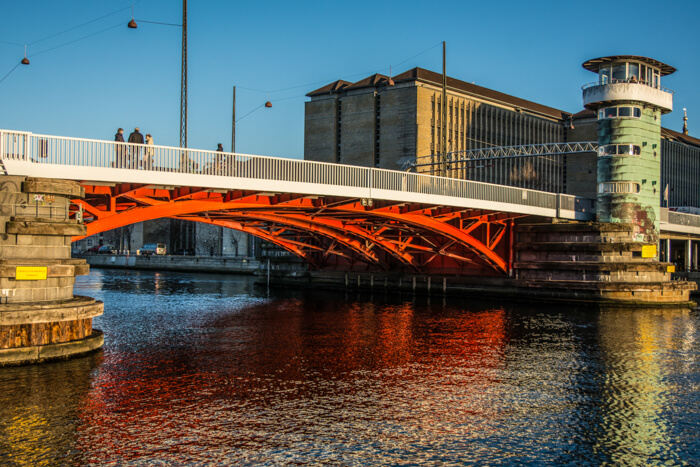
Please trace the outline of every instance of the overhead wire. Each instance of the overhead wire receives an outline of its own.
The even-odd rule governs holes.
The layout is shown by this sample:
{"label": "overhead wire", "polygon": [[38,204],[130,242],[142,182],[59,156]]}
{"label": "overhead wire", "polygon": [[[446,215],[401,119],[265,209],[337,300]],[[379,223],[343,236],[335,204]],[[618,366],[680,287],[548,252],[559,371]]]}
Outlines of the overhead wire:
{"label": "overhead wire", "polygon": [[[237,88],[255,92],[271,94],[310,86],[319,84],[328,83],[328,80],[324,80],[300,85],[268,91],[242,86],[237,86]],[[441,45],[441,41],[430,47],[400,62],[395,66],[399,66]],[[357,76],[365,76],[374,73],[374,71],[368,71],[370,72],[358,73],[342,77],[339,79],[346,79],[353,78]],[[276,102],[304,97],[306,95],[298,95],[285,98],[275,99]]]}
{"label": "overhead wire", "polygon": [[6,79],[21,63],[22,62],[18,62],[12,69],[12,70],[5,75],[1,80],[0,78],[0,83]]}
{"label": "overhead wire", "polygon": [[32,45],[52,38],[66,33],[95,22],[113,15],[129,9],[132,6],[128,6],[128,7],[120,9],[106,15],[99,17],[76,26],[70,28],[60,32],[53,34],[29,43],[26,45]]}
{"label": "overhead wire", "polygon": [[88,38],[119,27],[123,27],[123,23],[121,21],[119,24],[112,26],[79,38],[73,40],[45,50],[32,54],[33,56],[37,56],[45,53],[80,41]]}

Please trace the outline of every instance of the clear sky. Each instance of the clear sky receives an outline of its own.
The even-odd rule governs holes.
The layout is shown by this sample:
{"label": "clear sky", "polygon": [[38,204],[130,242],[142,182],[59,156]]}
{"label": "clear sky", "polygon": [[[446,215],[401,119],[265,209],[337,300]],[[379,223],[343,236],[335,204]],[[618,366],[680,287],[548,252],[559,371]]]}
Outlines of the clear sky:
{"label": "clear sky", "polygon": [[[581,86],[597,78],[580,66],[585,60],[602,56],[628,54],[652,57],[677,68],[678,72],[661,80],[662,85],[674,91],[674,111],[663,118],[662,125],[680,132],[684,106],[688,109],[690,134],[700,138],[700,1],[609,1],[601,2],[547,1],[493,1],[445,0],[433,3],[404,0],[338,2],[326,1],[240,1],[190,0],[188,6],[189,114],[189,147],[214,150],[219,142],[230,148],[233,86],[237,86],[237,152],[302,159],[305,94],[337,79],[356,81],[374,73],[397,74],[417,66],[441,73],[442,61],[441,41],[447,42],[447,71],[449,76],[569,112],[581,111]],[[112,140],[118,126],[127,134],[136,126],[154,135],[155,144],[179,145],[181,28],[181,0],[68,0],[0,0],[0,80],[0,128],[46,134]],[[127,29],[133,3],[138,29]],[[15,68],[25,51],[32,64]],[[273,108],[261,107],[269,98]]]}

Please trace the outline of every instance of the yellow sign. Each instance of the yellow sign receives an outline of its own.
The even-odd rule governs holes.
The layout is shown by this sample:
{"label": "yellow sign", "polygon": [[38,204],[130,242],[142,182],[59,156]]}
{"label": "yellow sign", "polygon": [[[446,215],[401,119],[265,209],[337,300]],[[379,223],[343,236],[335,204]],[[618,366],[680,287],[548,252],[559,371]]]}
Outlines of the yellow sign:
{"label": "yellow sign", "polygon": [[667,272],[671,273],[675,273],[675,265],[671,265],[667,266]]}
{"label": "yellow sign", "polygon": [[642,258],[655,258],[657,255],[657,246],[655,245],[643,245],[641,255],[642,253]]}
{"label": "yellow sign", "polygon": [[16,280],[43,280],[47,279],[47,267],[16,267]]}

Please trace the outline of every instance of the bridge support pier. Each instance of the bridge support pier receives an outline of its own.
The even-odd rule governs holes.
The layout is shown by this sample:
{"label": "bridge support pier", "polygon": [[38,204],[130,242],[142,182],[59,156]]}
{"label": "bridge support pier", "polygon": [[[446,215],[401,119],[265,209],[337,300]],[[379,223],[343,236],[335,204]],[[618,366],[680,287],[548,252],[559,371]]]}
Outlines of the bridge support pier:
{"label": "bridge support pier", "polygon": [[73,296],[74,276],[88,274],[89,267],[84,260],[71,258],[71,236],[85,234],[86,230],[81,218],[71,218],[70,200],[84,197],[84,190],[77,182],[12,176],[0,176],[0,299],[0,366],[32,363],[65,358],[90,352],[102,346],[103,338],[101,331],[92,328],[92,318],[103,313],[103,303],[88,297]]}
{"label": "bridge support pier", "polygon": [[697,288],[694,282],[672,280],[671,263],[658,261],[657,244],[646,244],[636,240],[635,225],[620,223],[556,223],[521,225],[517,228],[516,259],[515,266],[517,286],[544,299],[548,298],[577,301],[592,301],[608,305],[653,306],[693,306],[689,294]]}

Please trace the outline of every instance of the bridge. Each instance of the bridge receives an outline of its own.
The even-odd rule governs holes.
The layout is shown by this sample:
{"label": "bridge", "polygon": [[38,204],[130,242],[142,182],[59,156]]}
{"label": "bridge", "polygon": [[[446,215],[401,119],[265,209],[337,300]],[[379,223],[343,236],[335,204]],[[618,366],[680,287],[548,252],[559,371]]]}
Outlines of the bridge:
{"label": "bridge", "polygon": [[[6,175],[75,180],[85,188],[85,199],[76,199],[65,217],[83,216],[87,226],[87,236],[139,222],[162,218],[176,218],[217,225],[245,232],[268,241],[304,259],[314,269],[403,272],[501,276],[510,272],[513,266],[514,219],[529,216],[574,220],[595,220],[594,200],[567,195],[407,172],[261,156],[33,134],[28,132],[0,130],[0,170]],[[696,216],[672,214],[661,227],[682,232],[700,231]],[[494,153],[491,149],[490,157],[513,156],[513,149]]]}

